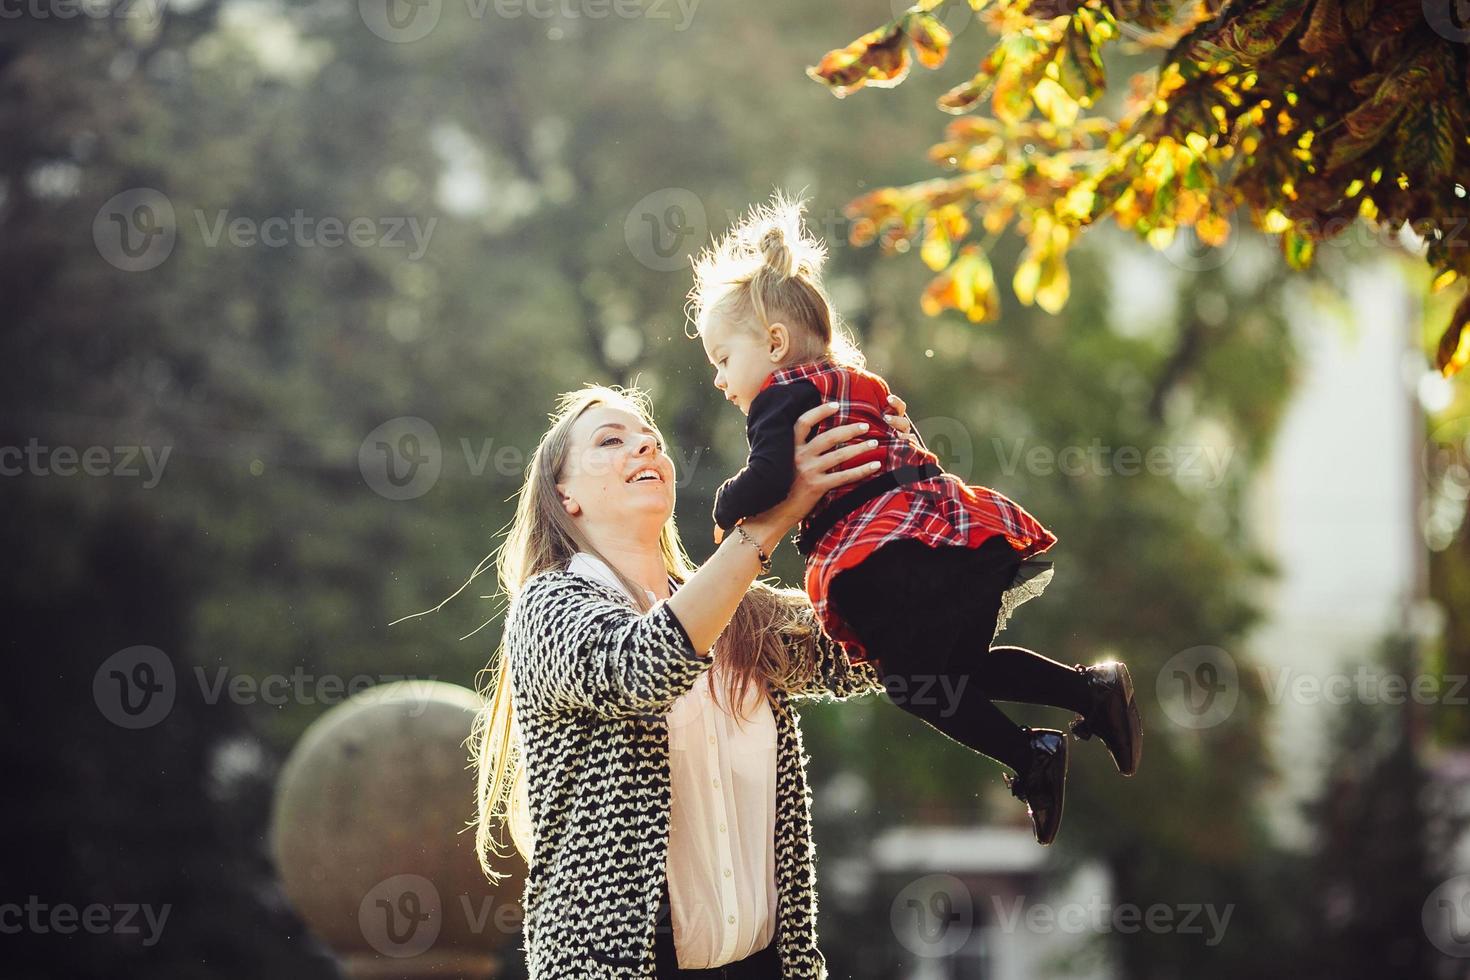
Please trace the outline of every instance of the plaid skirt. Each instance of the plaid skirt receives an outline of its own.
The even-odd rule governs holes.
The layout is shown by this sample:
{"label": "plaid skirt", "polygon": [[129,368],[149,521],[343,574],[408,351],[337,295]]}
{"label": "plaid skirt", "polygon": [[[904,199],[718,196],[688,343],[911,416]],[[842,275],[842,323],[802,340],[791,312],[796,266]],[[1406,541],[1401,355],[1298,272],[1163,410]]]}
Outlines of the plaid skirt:
{"label": "plaid skirt", "polygon": [[833,607],[829,597],[832,580],[844,570],[855,567],[885,543],[912,538],[934,547],[951,546],[982,548],[993,553],[997,562],[1015,562],[1015,574],[1002,592],[996,634],[1020,604],[1044,592],[1053,575],[1053,563],[1032,557],[1050,548],[1058,538],[1016,502],[989,487],[967,485],[950,473],[900,487],[879,497],[844,517],[818,541],[807,561],[804,587],[827,634],[842,643],[853,663],[871,660],[858,635]]}

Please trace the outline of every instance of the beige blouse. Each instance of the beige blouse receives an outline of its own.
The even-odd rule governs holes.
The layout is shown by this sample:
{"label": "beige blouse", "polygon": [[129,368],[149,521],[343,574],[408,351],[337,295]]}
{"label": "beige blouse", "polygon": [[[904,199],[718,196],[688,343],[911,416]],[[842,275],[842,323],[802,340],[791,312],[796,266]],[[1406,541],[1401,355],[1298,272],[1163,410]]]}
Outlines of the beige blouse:
{"label": "beige blouse", "polygon": [[[667,869],[677,962],[680,969],[712,968],[741,959],[767,946],[774,938],[777,902],[774,843],[776,812],[776,727],[769,701],[759,689],[748,691],[741,722],[715,704],[710,695],[711,683],[725,698],[723,667],[717,660],[668,711],[672,808]],[[581,551],[567,568],[622,588],[614,572],[597,557]]]}

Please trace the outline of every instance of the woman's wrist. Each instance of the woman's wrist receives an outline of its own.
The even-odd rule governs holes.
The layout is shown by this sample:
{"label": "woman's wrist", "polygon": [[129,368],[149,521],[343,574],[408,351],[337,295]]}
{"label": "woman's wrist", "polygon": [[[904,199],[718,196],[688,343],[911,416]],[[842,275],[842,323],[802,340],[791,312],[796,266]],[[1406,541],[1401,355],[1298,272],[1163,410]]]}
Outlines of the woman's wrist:
{"label": "woman's wrist", "polygon": [[[773,521],[766,515],[748,518],[740,523],[740,527],[753,537],[766,556],[772,555],[788,529],[777,521]],[[748,543],[740,542],[744,547],[749,547]]]}

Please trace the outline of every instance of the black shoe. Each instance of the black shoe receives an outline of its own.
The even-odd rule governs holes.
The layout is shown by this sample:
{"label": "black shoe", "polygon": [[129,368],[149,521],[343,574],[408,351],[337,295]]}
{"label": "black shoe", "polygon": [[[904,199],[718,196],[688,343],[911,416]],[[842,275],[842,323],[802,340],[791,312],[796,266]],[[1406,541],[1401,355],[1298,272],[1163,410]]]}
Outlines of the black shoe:
{"label": "black shoe", "polygon": [[1068,759],[1068,743],[1064,732],[1046,729],[1033,729],[1022,726],[1029,735],[1032,762],[1023,775],[1003,774],[1004,780],[1015,797],[1026,802],[1037,842],[1042,845],[1048,845],[1055,839],[1061,823]]}
{"label": "black shoe", "polygon": [[1136,773],[1141,756],[1142,740],[1141,718],[1135,701],[1133,684],[1127,666],[1120,661],[1107,661],[1087,666],[1077,663],[1076,668],[1086,679],[1090,701],[1089,710],[1076,716],[1070,726],[1072,733],[1081,740],[1097,735],[1108,749],[1119,772],[1126,777]]}

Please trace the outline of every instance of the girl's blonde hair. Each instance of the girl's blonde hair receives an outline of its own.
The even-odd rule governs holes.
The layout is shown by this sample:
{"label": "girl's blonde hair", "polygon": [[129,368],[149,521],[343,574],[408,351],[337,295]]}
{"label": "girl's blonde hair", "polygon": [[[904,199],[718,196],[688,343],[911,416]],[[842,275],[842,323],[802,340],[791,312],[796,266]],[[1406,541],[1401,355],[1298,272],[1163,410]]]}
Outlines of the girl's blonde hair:
{"label": "girl's blonde hair", "polygon": [[[571,448],[571,429],[579,417],[593,407],[607,405],[630,411],[656,432],[647,395],[639,389],[592,385],[560,396],[545,432],[528,464],[515,515],[499,548],[479,564],[461,591],[493,561],[507,606],[534,575],[563,568],[579,550],[601,556],[562,507],[557,487]],[[714,647],[716,662],[725,673],[725,693],[730,705],[743,705],[750,686],[758,683],[763,694],[810,683],[812,658],[794,658],[790,649],[801,649],[817,628],[806,593],[797,589],[779,589],[759,581],[753,584]],[[476,719],[470,738],[477,780],[476,852],[483,871],[493,882],[507,876],[492,869],[490,855],[506,856],[490,833],[495,822],[504,822],[520,855],[529,862],[534,845],[520,751],[521,741],[512,703],[509,661],[503,641],[482,674],[487,679],[481,690],[485,705]],[[672,514],[660,531],[659,544],[667,572],[678,584],[687,580],[695,568],[683,548]],[[642,588],[608,563],[642,613],[651,607]]]}
{"label": "girl's blonde hair", "polygon": [[823,241],[807,235],[800,220],[806,203],[777,191],[769,204],[754,204],[748,214],[711,247],[704,249],[695,261],[693,285],[686,310],[698,336],[703,335],[713,321],[728,319],[762,333],[775,321],[786,324],[791,335],[791,349],[781,366],[827,357],[850,367],[862,368],[866,362],[848,330],[836,314],[820,278],[827,251]]}

